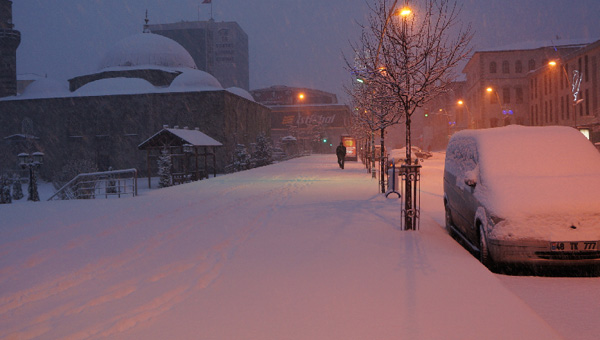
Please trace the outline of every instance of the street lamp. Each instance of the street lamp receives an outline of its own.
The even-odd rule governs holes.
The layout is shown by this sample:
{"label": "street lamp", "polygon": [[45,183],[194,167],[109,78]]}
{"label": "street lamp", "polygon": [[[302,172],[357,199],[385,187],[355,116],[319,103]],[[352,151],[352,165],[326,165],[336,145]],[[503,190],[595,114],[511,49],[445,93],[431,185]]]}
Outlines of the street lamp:
{"label": "street lamp", "polygon": [[[301,140],[300,135],[300,129],[301,119],[300,108],[299,106],[301,105],[305,98],[305,94],[302,92],[300,92],[297,97],[298,101],[297,120],[297,125],[296,136],[298,141],[300,141]],[[305,149],[305,141],[303,137],[302,139],[302,153],[304,153]]]}
{"label": "street lamp", "polygon": [[[567,80],[567,84],[571,89],[571,93],[573,97],[573,103],[574,111],[573,118],[574,125],[577,129],[577,120],[576,105],[581,103],[585,99],[579,98],[580,88],[582,80],[582,73],[578,70],[573,70],[573,77],[572,82],[564,65],[561,62],[561,67],[565,76],[566,82]],[[548,62],[548,66],[552,67],[552,68],[558,65],[558,61],[552,60]]]}
{"label": "street lamp", "polygon": [[35,171],[39,169],[43,163],[43,159],[44,155],[42,152],[35,152],[31,154],[25,153],[20,153],[18,156],[20,165],[22,169],[29,169],[29,175],[28,198],[29,201],[39,201],[39,195],[37,189],[37,181],[35,175]]}
{"label": "street lamp", "polygon": [[472,129],[474,124],[472,115],[467,104],[462,100],[458,100],[456,105],[463,106],[466,108],[468,116],[468,122],[467,127],[468,129]]}

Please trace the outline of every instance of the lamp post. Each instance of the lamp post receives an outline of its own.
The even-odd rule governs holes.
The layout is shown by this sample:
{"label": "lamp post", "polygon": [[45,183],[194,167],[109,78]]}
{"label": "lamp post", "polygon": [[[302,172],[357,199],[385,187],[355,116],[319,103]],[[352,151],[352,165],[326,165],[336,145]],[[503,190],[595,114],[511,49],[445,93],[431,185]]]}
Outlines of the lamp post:
{"label": "lamp post", "polygon": [[44,155],[42,152],[35,152],[31,154],[25,153],[20,153],[18,156],[20,165],[22,169],[29,169],[29,175],[28,198],[29,201],[39,201],[39,195],[37,189],[37,182],[35,174],[35,171],[39,169],[43,163],[43,159]]}
{"label": "lamp post", "polygon": [[494,94],[500,106],[502,115],[503,115],[504,119],[504,125],[508,125],[510,121],[510,117],[514,114],[513,110],[507,107],[505,108],[503,104],[502,103],[497,91],[492,87],[487,87],[486,90],[487,93]]}
{"label": "lamp post", "polygon": [[[305,94],[301,92],[302,93],[299,93],[297,97],[298,101],[297,120],[297,124],[296,137],[299,144],[301,139],[300,136],[300,127],[301,121],[300,106],[305,98]],[[302,139],[301,147],[302,149],[302,153],[304,153],[305,149],[305,141],[303,137]]]}
{"label": "lamp post", "polygon": [[[561,67],[565,76],[567,84],[571,89],[571,93],[573,97],[573,106],[574,110],[573,115],[573,119],[574,127],[577,128],[577,112],[576,105],[581,103],[584,99],[579,97],[580,90],[580,86],[583,78],[581,72],[578,70],[573,70],[573,77],[572,82],[569,77],[568,73],[563,63],[561,63]],[[557,66],[559,62],[552,60],[548,62],[548,66],[552,67],[552,68]]]}
{"label": "lamp post", "polygon": [[457,105],[465,107],[467,111],[468,117],[467,129],[471,129],[474,128],[474,124],[472,115],[467,104],[462,100],[458,100],[457,103]]}

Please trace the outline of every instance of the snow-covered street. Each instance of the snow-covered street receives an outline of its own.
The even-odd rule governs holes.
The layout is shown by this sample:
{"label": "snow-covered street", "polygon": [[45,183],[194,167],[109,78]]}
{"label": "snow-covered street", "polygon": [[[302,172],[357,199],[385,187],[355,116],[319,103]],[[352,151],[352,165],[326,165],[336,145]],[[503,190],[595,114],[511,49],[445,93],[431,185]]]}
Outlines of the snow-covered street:
{"label": "snow-covered street", "polygon": [[24,202],[0,206],[0,338],[9,339],[391,339],[595,339],[600,333],[600,278],[512,277],[491,273],[443,230],[442,175],[444,154],[438,153],[423,163],[421,194],[421,223],[419,232],[399,231],[399,199],[387,199],[377,192],[377,185],[360,162],[348,162],[345,170],[338,169],[334,155],[315,155],[198,182],[163,189],[142,191],[139,197],[103,200]]}

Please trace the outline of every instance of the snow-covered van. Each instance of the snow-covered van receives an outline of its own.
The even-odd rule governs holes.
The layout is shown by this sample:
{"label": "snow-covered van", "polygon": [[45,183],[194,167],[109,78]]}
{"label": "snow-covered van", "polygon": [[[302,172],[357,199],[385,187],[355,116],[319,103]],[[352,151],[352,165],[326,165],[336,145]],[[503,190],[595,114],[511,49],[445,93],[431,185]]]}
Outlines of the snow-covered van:
{"label": "snow-covered van", "polygon": [[452,136],[447,147],[444,174],[444,196],[446,227],[448,231],[461,237],[480,257],[481,262],[487,265],[505,263],[556,264],[589,264],[600,265],[600,154],[591,143],[576,129],[560,126],[540,127],[508,126],[499,128],[460,131]]}

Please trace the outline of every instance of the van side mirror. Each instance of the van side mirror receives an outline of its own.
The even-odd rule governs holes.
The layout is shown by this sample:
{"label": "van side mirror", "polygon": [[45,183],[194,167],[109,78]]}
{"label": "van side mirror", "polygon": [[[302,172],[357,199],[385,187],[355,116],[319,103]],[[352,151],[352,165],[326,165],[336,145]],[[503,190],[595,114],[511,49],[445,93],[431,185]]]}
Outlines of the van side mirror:
{"label": "van side mirror", "polygon": [[474,170],[468,171],[465,174],[464,183],[468,186],[473,188],[476,186],[477,182],[478,169],[477,166]]}

